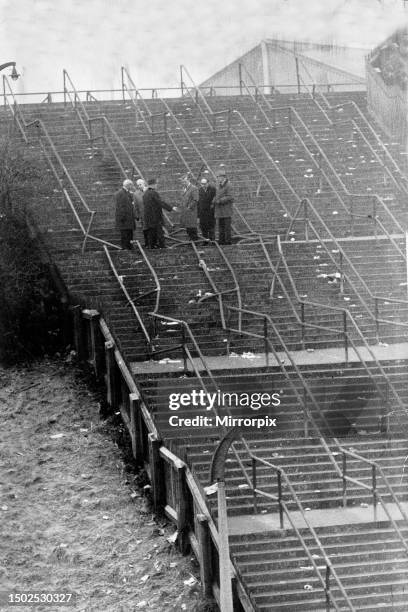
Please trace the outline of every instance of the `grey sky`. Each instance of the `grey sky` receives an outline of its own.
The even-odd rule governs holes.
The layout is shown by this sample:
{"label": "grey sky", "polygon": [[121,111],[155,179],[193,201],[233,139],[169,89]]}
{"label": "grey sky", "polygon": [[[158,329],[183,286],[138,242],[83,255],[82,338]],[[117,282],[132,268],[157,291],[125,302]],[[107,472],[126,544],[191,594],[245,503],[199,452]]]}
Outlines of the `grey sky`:
{"label": "grey sky", "polygon": [[142,0],[0,0],[0,34],[2,42],[2,62],[14,58],[25,77],[16,83],[16,91],[45,91],[62,89],[62,68],[67,68],[77,87],[86,89],[118,87],[120,82],[120,64],[127,66],[139,87],[178,85],[178,65],[184,62],[196,81],[200,82],[247,50],[256,45],[262,38],[277,37],[289,39],[342,42],[359,46],[372,46],[408,18],[408,7],[404,14],[400,0],[277,0]]}

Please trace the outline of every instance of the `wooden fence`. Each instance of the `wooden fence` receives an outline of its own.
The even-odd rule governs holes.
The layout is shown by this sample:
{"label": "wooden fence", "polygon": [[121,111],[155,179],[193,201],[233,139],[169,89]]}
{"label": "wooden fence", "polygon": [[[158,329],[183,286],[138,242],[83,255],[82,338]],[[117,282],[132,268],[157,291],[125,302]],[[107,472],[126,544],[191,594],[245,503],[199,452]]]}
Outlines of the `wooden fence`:
{"label": "wooden fence", "polygon": [[[74,346],[79,360],[88,363],[97,379],[105,382],[107,403],[112,411],[120,412],[131,439],[133,457],[138,464],[143,465],[150,479],[153,503],[156,512],[164,511],[166,515],[176,526],[178,547],[184,554],[192,550],[199,564],[201,583],[204,597],[214,597],[218,604],[220,600],[219,567],[219,535],[217,527],[209,513],[203,492],[186,463],[167,448],[161,439],[152,417],[141,397],[137,386],[110,332],[107,324],[98,311],[82,309],[81,306],[70,306]],[[255,608],[243,586],[235,567],[231,562],[231,575],[234,597],[234,611],[254,612]]]}

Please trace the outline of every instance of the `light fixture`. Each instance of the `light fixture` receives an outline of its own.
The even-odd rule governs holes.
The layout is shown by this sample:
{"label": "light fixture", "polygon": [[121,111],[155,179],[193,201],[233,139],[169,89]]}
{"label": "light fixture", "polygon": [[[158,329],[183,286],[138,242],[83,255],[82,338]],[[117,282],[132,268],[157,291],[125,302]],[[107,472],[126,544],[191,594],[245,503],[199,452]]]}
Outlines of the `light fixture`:
{"label": "light fixture", "polygon": [[14,65],[12,69],[12,71],[10,75],[12,80],[14,80],[14,81],[18,79],[20,75],[17,71],[15,65]]}

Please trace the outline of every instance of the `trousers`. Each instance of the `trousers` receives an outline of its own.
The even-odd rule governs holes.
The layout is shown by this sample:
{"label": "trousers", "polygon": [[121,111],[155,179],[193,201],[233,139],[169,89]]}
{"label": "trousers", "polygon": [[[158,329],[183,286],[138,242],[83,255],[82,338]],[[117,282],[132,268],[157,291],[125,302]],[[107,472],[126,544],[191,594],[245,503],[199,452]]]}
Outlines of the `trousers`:
{"label": "trousers", "polygon": [[218,239],[219,243],[227,245],[232,244],[231,227],[231,217],[218,218],[218,226],[219,234]]}

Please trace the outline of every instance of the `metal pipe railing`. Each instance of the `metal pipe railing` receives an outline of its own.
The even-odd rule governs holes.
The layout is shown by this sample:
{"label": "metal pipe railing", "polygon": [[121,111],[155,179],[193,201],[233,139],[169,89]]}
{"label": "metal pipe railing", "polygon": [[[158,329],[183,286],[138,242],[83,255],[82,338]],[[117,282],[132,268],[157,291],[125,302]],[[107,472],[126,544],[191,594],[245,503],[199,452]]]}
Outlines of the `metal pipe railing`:
{"label": "metal pipe railing", "polygon": [[[278,508],[280,519],[280,528],[284,529],[284,522],[283,517],[286,516],[292,529],[293,529],[305,552],[323,588],[326,598],[327,608],[329,611],[332,603],[335,609],[339,611],[343,609],[343,605],[339,605],[331,592],[329,579],[332,575],[339,590],[348,607],[349,610],[354,611],[355,609],[328,555],[327,555],[323,545],[315,529],[307,518],[305,510],[288,477],[284,469],[275,465],[268,461],[257,456],[251,452],[250,455],[252,460],[253,472],[253,495],[255,500],[258,494],[270,500],[278,502]],[[323,576],[319,567],[310,551],[310,547],[305,540],[292,517],[287,504],[283,499],[283,495],[282,478],[290,494],[292,499],[319,551],[323,558],[326,568],[325,576]],[[274,495],[256,487],[256,468],[258,462],[276,473],[277,479],[278,495]]]}
{"label": "metal pipe railing", "polygon": [[[185,91],[196,105],[208,126],[209,126],[213,133],[216,133],[217,129],[217,117],[222,117],[226,115],[227,126],[220,132],[228,132],[230,128],[230,117],[231,109],[225,109],[218,111],[213,111],[201,91],[196,85],[190,74],[184,65],[180,65],[180,83],[183,97]],[[193,96],[190,92],[190,87],[186,84],[184,78],[187,77],[191,84],[194,94]],[[203,111],[199,103],[200,100],[207,112]],[[225,121],[223,118],[221,121]]]}

